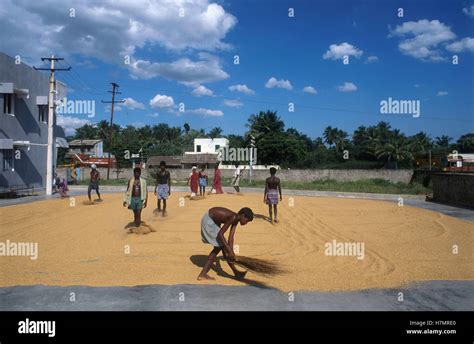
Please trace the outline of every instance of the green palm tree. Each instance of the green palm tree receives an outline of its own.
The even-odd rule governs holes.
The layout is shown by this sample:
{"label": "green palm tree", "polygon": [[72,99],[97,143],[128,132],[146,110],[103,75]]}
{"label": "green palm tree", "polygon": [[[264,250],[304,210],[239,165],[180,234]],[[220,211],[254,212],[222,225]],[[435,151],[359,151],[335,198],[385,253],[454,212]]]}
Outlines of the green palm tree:
{"label": "green palm tree", "polygon": [[265,112],[261,111],[257,114],[254,114],[250,116],[246,125],[249,129],[249,131],[255,135],[271,133],[283,132],[284,128],[284,123],[278,115],[276,111],[271,111],[269,110]]}
{"label": "green palm tree", "polygon": [[324,142],[330,146],[334,145],[336,142],[338,134],[338,129],[336,128],[332,128],[331,126],[327,126],[323,132]]}
{"label": "green palm tree", "polygon": [[457,141],[458,149],[459,152],[466,153],[474,153],[474,133],[463,134]]}
{"label": "green palm tree", "polygon": [[410,145],[403,139],[398,139],[393,139],[389,142],[382,145],[376,148],[375,153],[378,159],[384,159],[389,163],[393,161],[395,164],[396,169],[398,169],[398,162],[405,160],[413,160],[413,155],[411,152]]}
{"label": "green palm tree", "polygon": [[218,127],[214,127],[216,128],[213,128],[209,131],[208,136],[211,138],[216,138],[221,137],[223,132],[222,128]]}
{"label": "green palm tree", "polygon": [[436,141],[435,142],[437,146],[445,148],[449,147],[450,142],[452,139],[452,138],[446,135],[442,135],[441,137],[436,137]]}

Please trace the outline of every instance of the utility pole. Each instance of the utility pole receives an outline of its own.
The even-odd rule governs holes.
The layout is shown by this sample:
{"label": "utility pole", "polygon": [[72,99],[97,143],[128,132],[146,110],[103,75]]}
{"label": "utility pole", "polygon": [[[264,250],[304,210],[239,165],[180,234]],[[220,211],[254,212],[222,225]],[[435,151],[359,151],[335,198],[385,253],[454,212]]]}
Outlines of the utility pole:
{"label": "utility pole", "polygon": [[251,133],[250,136],[250,152],[249,157],[250,155],[249,170],[249,178],[250,182],[252,182],[252,178],[253,162],[254,158],[253,154],[255,145],[255,138]]}
{"label": "utility pole", "polygon": [[109,180],[110,173],[111,157],[113,126],[114,104],[117,103],[123,103],[126,101],[124,100],[115,102],[115,95],[117,94],[121,94],[121,93],[117,91],[119,87],[118,83],[113,82],[111,83],[112,87],[112,91],[107,91],[112,94],[112,101],[103,101],[102,99],[102,103],[106,103],[111,104],[111,114],[110,123],[109,136],[108,159],[107,176],[107,180]]}
{"label": "utility pole", "polygon": [[45,57],[40,59],[43,61],[50,61],[50,68],[40,68],[34,67],[35,70],[49,70],[50,72],[49,90],[48,101],[48,128],[47,151],[47,155],[46,188],[46,195],[52,195],[53,179],[53,162],[54,138],[54,134],[55,104],[55,93],[57,93],[55,75],[55,71],[69,71],[72,67],[64,68],[55,68],[55,62],[58,61],[63,60],[63,58],[56,57],[53,55],[50,57]]}

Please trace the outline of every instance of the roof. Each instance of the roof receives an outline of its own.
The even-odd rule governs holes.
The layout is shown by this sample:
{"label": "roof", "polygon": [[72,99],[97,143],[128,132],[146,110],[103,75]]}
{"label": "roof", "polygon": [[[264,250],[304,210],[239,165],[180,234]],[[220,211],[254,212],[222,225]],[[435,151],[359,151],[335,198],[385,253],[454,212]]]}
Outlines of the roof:
{"label": "roof", "polygon": [[83,140],[74,140],[69,142],[69,146],[93,146],[103,141],[99,139],[85,139]]}
{"label": "roof", "polygon": [[159,155],[161,156],[152,156],[148,157],[147,162],[148,167],[155,166],[159,166],[159,165],[161,161],[165,161],[166,165],[169,166],[181,166],[182,155],[172,156],[163,156]]}
{"label": "roof", "polygon": [[219,160],[217,159],[218,155],[217,154],[209,153],[186,154],[183,156],[182,163],[185,164],[214,164]]}

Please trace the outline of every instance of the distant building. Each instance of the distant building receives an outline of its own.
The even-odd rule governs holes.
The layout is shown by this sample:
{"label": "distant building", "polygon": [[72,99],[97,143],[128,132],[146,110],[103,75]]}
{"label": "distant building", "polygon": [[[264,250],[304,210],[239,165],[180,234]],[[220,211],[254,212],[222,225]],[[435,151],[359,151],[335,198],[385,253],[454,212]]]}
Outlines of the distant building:
{"label": "distant building", "polygon": [[229,146],[229,140],[226,138],[213,138],[215,139],[207,138],[195,138],[194,141],[194,152],[187,152],[184,154],[193,154],[206,153],[217,154],[220,148],[227,147]]}
{"label": "distant building", "polygon": [[96,157],[100,158],[104,157],[103,148],[103,141],[99,139],[86,139],[82,140],[74,140],[69,142],[69,154],[84,154],[88,155],[92,157]]}
{"label": "distant building", "polygon": [[[22,63],[16,64],[15,59],[0,52],[0,187],[0,192],[10,189],[20,189],[26,187],[45,190],[46,184],[47,147],[48,137],[48,111],[49,75],[38,71]],[[54,138],[55,146],[54,165],[55,167],[58,147],[67,148],[64,131],[60,126],[54,125]],[[58,81],[56,99],[65,98],[67,90],[66,86]]]}
{"label": "distant building", "polygon": [[189,169],[195,166],[199,167],[204,166],[207,168],[212,168],[219,162],[217,152],[216,154],[208,153],[187,154],[185,153],[182,159],[181,163],[184,168]]}
{"label": "distant building", "polygon": [[208,168],[214,167],[219,160],[220,150],[225,147],[229,147],[229,140],[226,138],[195,138],[194,141],[194,152],[185,152],[182,159],[182,164],[183,168],[190,168],[193,166],[204,166]]}
{"label": "distant building", "polygon": [[147,160],[147,164],[146,164],[149,169],[158,169],[161,161],[165,161],[167,168],[173,169],[174,168],[182,168],[182,158],[184,158],[180,155],[175,155],[177,156],[150,156]]}

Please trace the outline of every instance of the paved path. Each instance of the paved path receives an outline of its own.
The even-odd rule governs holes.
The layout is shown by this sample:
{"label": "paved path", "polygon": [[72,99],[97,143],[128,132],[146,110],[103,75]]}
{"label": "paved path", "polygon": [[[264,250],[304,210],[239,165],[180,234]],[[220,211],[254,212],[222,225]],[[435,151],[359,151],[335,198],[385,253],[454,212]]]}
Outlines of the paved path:
{"label": "paved path", "polygon": [[[23,286],[0,288],[0,311],[48,311],[96,310],[153,311],[157,310],[168,311],[220,310],[237,311],[263,310],[268,311],[399,311],[474,311],[474,281],[432,281],[420,283],[405,289],[376,289],[348,292],[295,292],[291,302],[289,294],[277,290],[246,286],[240,287],[216,286],[180,285],[166,286],[156,285],[129,287],[91,287],[83,286],[71,287]],[[74,292],[75,302],[70,301],[70,294]],[[399,301],[399,292],[403,292],[403,301]]]}

